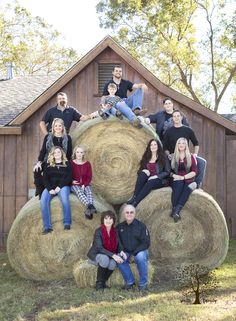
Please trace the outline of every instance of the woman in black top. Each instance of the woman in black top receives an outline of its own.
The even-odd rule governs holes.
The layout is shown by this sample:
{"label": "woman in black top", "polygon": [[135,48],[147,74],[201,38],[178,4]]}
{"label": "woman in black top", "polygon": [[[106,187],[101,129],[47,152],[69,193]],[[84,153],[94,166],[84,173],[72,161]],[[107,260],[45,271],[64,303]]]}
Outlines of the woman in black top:
{"label": "woman in black top", "polygon": [[50,202],[54,196],[58,196],[61,202],[63,211],[63,224],[65,230],[69,230],[71,223],[71,212],[69,198],[70,191],[70,187],[72,180],[72,169],[70,164],[67,160],[64,152],[62,148],[56,146],[51,149],[48,158],[48,162],[44,170],[43,176],[45,188],[42,194],[41,199],[41,209],[44,229],[42,234],[47,234],[53,231],[50,218]]}
{"label": "woman in black top", "polygon": [[45,137],[43,143],[40,153],[38,157],[38,161],[34,167],[33,172],[34,170],[34,181],[36,188],[36,195],[39,195],[40,198],[44,188],[42,177],[43,170],[45,166],[47,161],[48,155],[53,146],[58,146],[62,148],[66,154],[67,159],[70,160],[72,155],[72,140],[70,136],[66,132],[63,120],[59,118],[55,118],[52,123],[52,132],[48,133]]}
{"label": "woman in black top", "polygon": [[143,199],[153,190],[161,188],[167,185],[170,172],[170,165],[168,160],[163,151],[163,149],[159,141],[152,138],[148,143],[145,151],[140,162],[140,167],[138,171],[138,176],[135,187],[134,193],[131,199],[127,201],[127,204],[132,204],[135,208],[139,203]]}

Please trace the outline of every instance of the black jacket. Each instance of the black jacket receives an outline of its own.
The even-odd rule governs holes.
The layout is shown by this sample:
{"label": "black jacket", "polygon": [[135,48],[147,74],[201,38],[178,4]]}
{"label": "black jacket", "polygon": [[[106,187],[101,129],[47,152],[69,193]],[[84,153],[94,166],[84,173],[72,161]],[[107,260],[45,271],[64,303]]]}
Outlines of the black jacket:
{"label": "black jacket", "polygon": [[136,255],[138,252],[143,251],[148,249],[150,245],[150,235],[148,230],[145,224],[140,221],[136,219],[134,219],[134,220],[131,224],[127,224],[127,222],[125,221],[117,225],[116,230],[117,230],[119,245],[119,252],[122,251],[128,252],[131,255]]}
{"label": "black jacket", "polygon": [[93,243],[87,254],[88,258],[92,260],[93,261],[95,261],[96,255],[99,254],[104,254],[110,257],[112,257],[114,253],[113,253],[109,251],[104,248],[103,243],[102,232],[101,227],[100,227],[95,230],[95,232],[93,242]]}
{"label": "black jacket", "polygon": [[[159,136],[162,141],[163,137],[163,132],[165,120],[165,109],[154,114],[148,116],[148,119],[149,117],[151,123],[156,123],[156,132]],[[189,127],[189,124],[185,116],[183,116],[183,120],[182,121],[183,125],[184,125]]]}

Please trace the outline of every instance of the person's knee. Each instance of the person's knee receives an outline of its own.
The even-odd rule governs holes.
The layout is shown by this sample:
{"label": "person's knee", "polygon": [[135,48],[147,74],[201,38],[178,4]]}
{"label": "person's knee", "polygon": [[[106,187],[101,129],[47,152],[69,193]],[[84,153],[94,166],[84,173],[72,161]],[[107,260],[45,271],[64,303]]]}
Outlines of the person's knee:
{"label": "person's knee", "polygon": [[139,262],[146,261],[148,257],[147,252],[148,251],[141,251],[137,253],[134,258],[135,260],[135,261]]}
{"label": "person's knee", "polygon": [[148,176],[150,176],[150,174],[149,170],[145,169],[143,169],[142,172]]}
{"label": "person's knee", "polygon": [[96,259],[97,262],[101,267],[106,268],[109,266],[109,260],[108,256],[104,255],[98,255]]}

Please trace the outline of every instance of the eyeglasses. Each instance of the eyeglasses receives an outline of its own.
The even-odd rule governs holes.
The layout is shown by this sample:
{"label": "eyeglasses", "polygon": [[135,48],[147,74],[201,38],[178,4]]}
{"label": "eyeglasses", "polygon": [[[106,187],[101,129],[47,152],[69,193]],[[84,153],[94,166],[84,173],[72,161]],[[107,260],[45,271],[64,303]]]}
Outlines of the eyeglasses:
{"label": "eyeglasses", "polygon": [[125,211],[126,214],[134,214],[134,211]]}

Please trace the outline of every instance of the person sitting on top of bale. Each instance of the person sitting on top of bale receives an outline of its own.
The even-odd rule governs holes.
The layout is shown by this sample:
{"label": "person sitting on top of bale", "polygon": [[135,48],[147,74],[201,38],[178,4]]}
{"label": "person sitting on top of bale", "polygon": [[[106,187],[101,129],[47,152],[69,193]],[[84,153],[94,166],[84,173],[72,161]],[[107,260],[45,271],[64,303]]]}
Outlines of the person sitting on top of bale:
{"label": "person sitting on top of bale", "polygon": [[62,148],[57,146],[53,146],[48,156],[48,160],[44,170],[43,176],[45,188],[42,194],[40,202],[44,229],[42,234],[47,234],[53,231],[50,216],[50,202],[54,196],[58,196],[61,202],[63,211],[63,224],[65,230],[70,230],[71,220],[71,211],[69,199],[70,190],[70,186],[72,181],[72,169],[70,163],[67,161],[66,156]]}
{"label": "person sitting on top of bale", "polygon": [[[148,124],[152,123],[156,123],[156,132],[158,135],[161,141],[163,140],[166,130],[174,125],[172,115],[175,109],[174,110],[174,105],[172,100],[170,97],[166,97],[163,101],[163,105],[164,109],[154,114],[149,115],[146,119],[145,117],[145,122]],[[189,126],[189,124],[185,116],[183,116],[182,122],[184,126]]]}
{"label": "person sitting on top of bale", "polygon": [[[112,79],[107,82],[104,87],[103,92],[103,96],[107,96],[109,93],[107,89],[109,84],[112,83],[116,84],[117,88],[116,95],[119,96],[134,113],[137,116],[143,116],[147,111],[148,110],[142,108],[143,100],[144,90],[147,90],[147,85],[143,83],[137,83],[133,84],[133,83],[127,80],[122,79],[122,67],[120,66],[114,66],[112,73]],[[128,91],[132,92],[134,89],[138,89],[128,97],[127,98],[127,93]],[[118,109],[123,113],[121,109],[123,108]],[[117,107],[118,107],[120,103],[118,103]]]}
{"label": "person sitting on top of bale", "polygon": [[162,147],[159,141],[152,138],[148,143],[145,151],[140,162],[140,167],[138,171],[138,176],[135,187],[134,194],[130,200],[128,200],[127,204],[132,204],[135,208],[139,203],[143,199],[153,190],[161,188],[167,185],[170,172],[170,164],[168,159],[164,152]]}
{"label": "person sitting on top of bale", "polygon": [[122,257],[118,255],[118,240],[116,231],[114,226],[116,219],[115,214],[111,211],[106,211],[101,214],[101,226],[96,229],[94,236],[93,243],[87,255],[92,262],[98,266],[97,273],[96,290],[102,290],[107,287],[106,282],[109,278],[113,272],[115,268],[117,263],[123,263]]}
{"label": "person sitting on top of bale", "polygon": [[117,265],[120,270],[122,275],[125,282],[125,289],[130,290],[135,286],[135,280],[132,271],[130,267],[130,261],[133,256],[135,262],[139,273],[139,290],[141,291],[147,289],[148,279],[148,249],[150,245],[150,237],[149,232],[145,224],[135,218],[136,211],[133,205],[126,205],[122,209],[122,214],[125,219],[125,221],[117,225],[116,229],[117,231],[119,242],[119,248],[120,254],[124,260],[124,262]]}
{"label": "person sitting on top of bale", "polygon": [[71,163],[73,175],[72,187],[71,188],[72,192],[76,194],[80,201],[87,207],[85,213],[85,218],[92,220],[93,214],[97,212],[93,204],[93,196],[90,184],[92,179],[92,169],[91,165],[89,161],[85,160],[85,149],[82,145],[78,145],[74,147]]}
{"label": "person sitting on top of bale", "polygon": [[60,118],[55,118],[52,123],[52,131],[47,134],[44,138],[43,144],[38,157],[38,161],[33,169],[34,175],[34,182],[36,189],[35,196],[39,195],[39,200],[41,197],[41,195],[45,187],[43,183],[43,179],[42,175],[43,173],[43,169],[45,168],[49,153],[53,146],[58,146],[62,148],[66,154],[67,159],[70,160],[72,153],[72,141],[71,137],[67,133],[64,125],[64,121]]}
{"label": "person sitting on top of bale", "polygon": [[188,142],[186,138],[179,138],[176,143],[175,150],[171,162],[172,173],[171,174],[172,180],[171,184],[172,190],[171,203],[172,201],[172,211],[171,215],[176,223],[181,218],[180,213],[183,207],[186,203],[189,197],[192,192],[197,186],[195,179],[197,171],[197,165],[195,157],[189,152]]}

